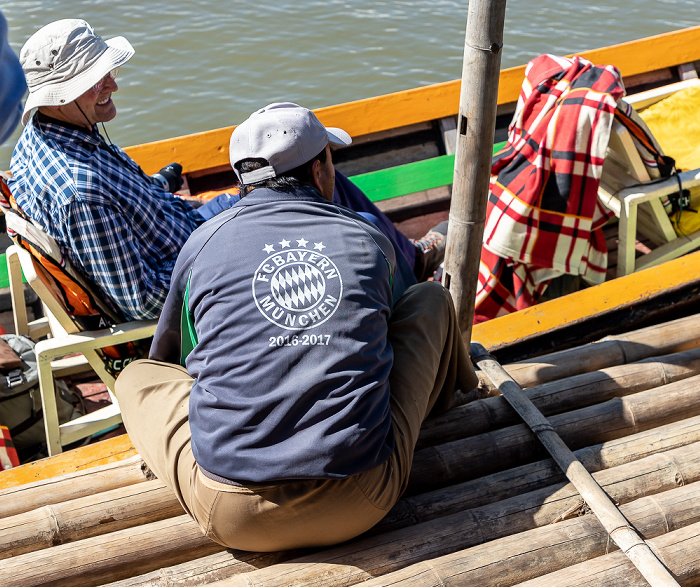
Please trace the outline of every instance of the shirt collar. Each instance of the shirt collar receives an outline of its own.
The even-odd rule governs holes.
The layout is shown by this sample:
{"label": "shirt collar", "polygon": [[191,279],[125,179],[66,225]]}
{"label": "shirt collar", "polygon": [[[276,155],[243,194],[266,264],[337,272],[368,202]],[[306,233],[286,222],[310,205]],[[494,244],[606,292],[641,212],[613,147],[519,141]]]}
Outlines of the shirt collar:
{"label": "shirt collar", "polygon": [[257,188],[253,190],[246,196],[242,198],[236,205],[244,206],[258,204],[273,202],[292,201],[300,201],[324,203],[329,203],[314,186],[302,186],[285,189],[285,191],[280,191],[268,188]]}
{"label": "shirt collar", "polygon": [[94,125],[91,132],[83,127],[64,121],[59,120],[49,116],[42,112],[37,111],[33,118],[33,124],[39,129],[44,132],[48,132],[60,138],[73,140],[80,139],[90,144],[97,146],[101,145],[104,141],[97,130],[97,125]]}

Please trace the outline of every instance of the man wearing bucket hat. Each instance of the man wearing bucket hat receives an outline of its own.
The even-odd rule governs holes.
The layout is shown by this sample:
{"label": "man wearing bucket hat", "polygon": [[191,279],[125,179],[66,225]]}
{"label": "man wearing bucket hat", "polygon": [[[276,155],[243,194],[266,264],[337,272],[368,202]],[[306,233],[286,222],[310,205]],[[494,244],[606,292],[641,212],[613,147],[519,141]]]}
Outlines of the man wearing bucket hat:
{"label": "man wearing bucket hat", "polygon": [[84,19],[64,19],[46,25],[27,40],[20,53],[20,60],[26,76],[29,92],[22,119],[26,126],[14,151],[10,167],[13,176],[7,183],[20,208],[56,240],[63,253],[106,293],[128,319],[157,318],[165,298],[177,254],[192,231],[205,221],[203,215],[171,192],[180,188],[179,173],[170,173],[171,185],[166,190],[162,175],[169,175],[166,167],[157,178],[146,175],[119,147],[104,140],[96,125],[112,120],[117,114],[112,95],[119,89],[115,79],[118,68],[133,56],[134,50],[125,38],[117,37],[104,41]]}
{"label": "man wearing bucket hat", "polygon": [[[128,319],[141,319],[157,317],[165,299],[175,258],[190,233],[206,219],[235,203],[238,197],[225,194],[196,210],[168,192],[179,189],[181,177],[168,166],[153,178],[147,175],[118,147],[105,141],[98,131],[97,124],[112,120],[117,114],[112,95],[118,88],[115,78],[118,69],[133,56],[134,50],[124,37],[116,37],[105,41],[83,20],[67,19],[54,22],[40,29],[24,45],[20,57],[28,81],[29,95],[24,109],[23,122],[26,126],[11,160],[12,179],[7,183],[20,208],[53,237],[69,260],[101,288]],[[444,253],[445,230],[430,233],[418,241],[409,241],[347,178],[337,174],[335,200],[372,218],[400,254],[396,286],[401,290],[432,273]],[[169,177],[170,182],[163,185],[163,176]]]}
{"label": "man wearing bucket hat", "polygon": [[450,295],[439,283],[415,284],[393,305],[391,288],[396,258],[389,240],[361,215],[333,202],[334,174],[330,144],[348,144],[351,138],[341,129],[325,128],[311,111],[288,102],[259,109],[232,132],[229,157],[241,184],[242,200],[194,231],[179,256],[149,358],[129,364],[117,380],[116,390],[126,427],[137,450],[160,479],[169,486],[206,535],[226,547],[265,551],[331,544],[350,539],[374,525],[389,511],[406,487],[419,427],[429,412],[448,408],[456,388],[470,391],[478,384],[460,333]]}

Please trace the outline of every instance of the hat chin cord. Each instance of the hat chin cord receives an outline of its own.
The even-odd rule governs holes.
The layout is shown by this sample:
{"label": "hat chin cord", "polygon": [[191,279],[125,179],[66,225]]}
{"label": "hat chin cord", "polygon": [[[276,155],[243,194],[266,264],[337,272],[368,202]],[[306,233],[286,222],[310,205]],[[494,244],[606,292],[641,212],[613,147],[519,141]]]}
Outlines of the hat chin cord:
{"label": "hat chin cord", "polygon": [[[88,123],[89,127],[92,129],[95,125],[91,123],[89,119],[77,102],[74,103]],[[105,135],[106,135],[107,140],[106,142],[111,145],[113,144],[110,137],[109,136],[104,125],[104,122],[102,122],[102,127]],[[99,132],[98,130],[98,134],[99,136]]]}

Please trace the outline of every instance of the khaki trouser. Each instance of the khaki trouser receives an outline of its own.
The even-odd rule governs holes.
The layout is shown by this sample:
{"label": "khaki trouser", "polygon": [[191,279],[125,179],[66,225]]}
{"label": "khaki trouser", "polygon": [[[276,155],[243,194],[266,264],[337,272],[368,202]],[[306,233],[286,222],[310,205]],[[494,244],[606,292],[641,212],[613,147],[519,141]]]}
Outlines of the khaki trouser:
{"label": "khaki trouser", "polygon": [[183,367],[149,360],[136,361],[127,366],[116,382],[116,390],[125,425],[136,448],[157,477],[175,492],[184,509],[195,519],[206,536],[227,547],[255,551],[270,551],[338,543],[358,535],[381,520],[405,490],[421,423],[432,409],[441,411],[450,407],[455,389],[470,390],[477,386],[477,381],[457,325],[451,296],[440,284],[428,282],[410,287],[394,307],[389,328],[389,336],[394,352],[394,362],[390,376],[390,406],[396,447],[387,461],[374,469],[343,479],[318,479],[233,486],[214,481],[203,475],[193,457],[188,419],[188,405],[192,379]]}

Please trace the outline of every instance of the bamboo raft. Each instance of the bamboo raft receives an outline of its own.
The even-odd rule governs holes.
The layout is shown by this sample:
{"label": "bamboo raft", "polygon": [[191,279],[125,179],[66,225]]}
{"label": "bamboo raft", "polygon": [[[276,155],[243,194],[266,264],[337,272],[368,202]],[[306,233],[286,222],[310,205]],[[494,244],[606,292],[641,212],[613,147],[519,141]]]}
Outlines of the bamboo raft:
{"label": "bamboo raft", "polygon": [[[0,474],[0,585],[29,587],[34,585],[191,586],[347,586],[360,583],[369,585],[646,585],[635,567],[618,551],[586,502],[566,479],[536,438],[481,371],[486,397],[463,403],[423,426],[407,492],[380,524],[356,540],[319,550],[260,553],[227,550],[203,537],[172,494],[153,476],[137,454],[127,449],[128,439],[113,439],[116,462],[91,467],[80,459],[80,450],[20,468],[38,480],[23,484],[15,470]],[[619,333],[579,346],[509,362],[505,368],[682,586],[700,583],[700,314],[690,314],[626,333],[622,326]],[[496,319],[475,329],[475,338],[489,340],[515,318]],[[71,460],[73,467],[88,467],[56,477],[51,463]],[[560,311],[566,300],[553,300],[538,310],[544,314]],[[583,296],[596,296],[598,287],[579,293]],[[86,452],[83,461],[95,459]]]}

